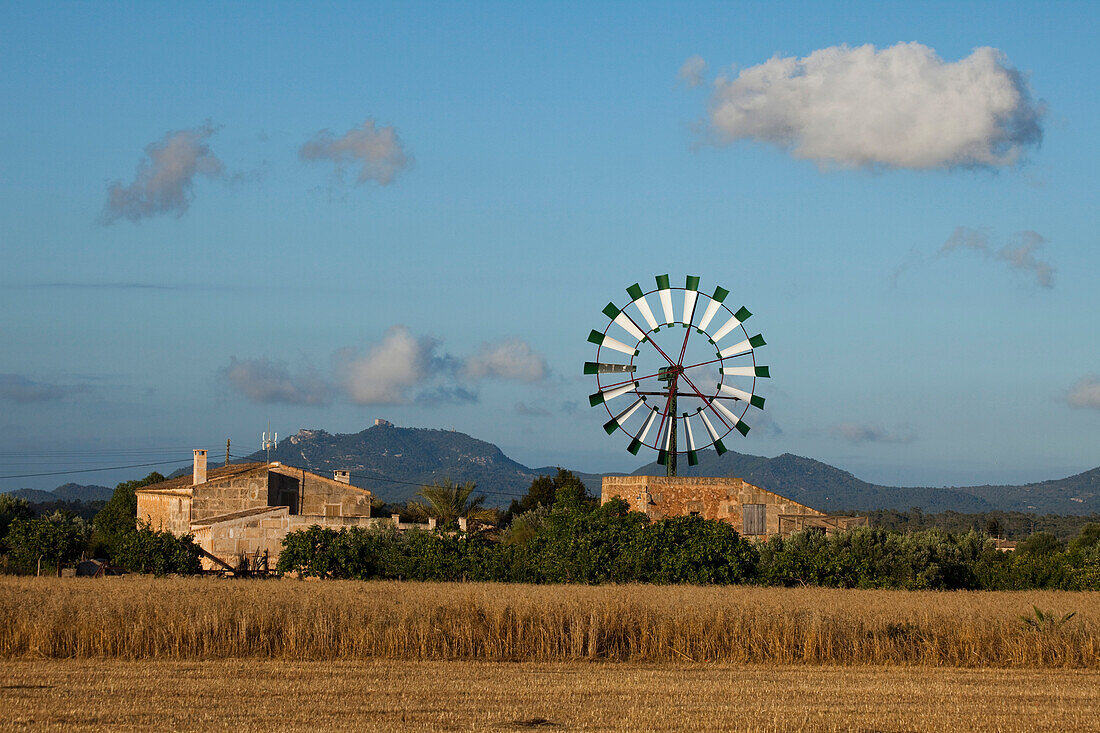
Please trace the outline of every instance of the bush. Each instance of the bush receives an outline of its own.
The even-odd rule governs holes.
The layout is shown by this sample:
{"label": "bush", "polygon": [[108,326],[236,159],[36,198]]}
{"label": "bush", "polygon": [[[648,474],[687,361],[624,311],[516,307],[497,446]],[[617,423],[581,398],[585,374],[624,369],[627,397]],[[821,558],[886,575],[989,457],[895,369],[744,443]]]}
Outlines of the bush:
{"label": "bush", "polygon": [[195,574],[201,571],[200,555],[191,535],[178,537],[170,532],[153,530],[146,525],[120,537],[115,553],[114,562],[131,571],[141,573],[150,573],[160,576],[171,574]]}
{"label": "bush", "polygon": [[7,539],[13,559],[29,571],[39,572],[42,567],[54,566],[79,559],[91,540],[91,527],[79,517],[61,512],[56,512],[50,516],[39,519],[15,519],[10,526]]}

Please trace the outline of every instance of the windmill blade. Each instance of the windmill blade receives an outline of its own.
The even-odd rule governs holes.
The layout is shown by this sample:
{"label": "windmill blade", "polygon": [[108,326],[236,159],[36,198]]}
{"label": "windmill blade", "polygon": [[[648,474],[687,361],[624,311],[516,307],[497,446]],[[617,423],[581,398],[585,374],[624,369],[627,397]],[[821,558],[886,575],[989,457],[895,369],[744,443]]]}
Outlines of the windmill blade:
{"label": "windmill blade", "polygon": [[659,326],[639,284],[636,283],[627,289],[628,294],[631,296],[633,304],[636,306],[651,330],[658,330]]}
{"label": "windmill blade", "polygon": [[635,365],[625,365],[597,362],[585,362],[584,367],[584,375],[596,374],[619,373],[634,373],[637,368]]}
{"label": "windmill blade", "polygon": [[710,338],[715,344],[735,328],[739,326],[752,315],[746,308],[742,307]]}
{"label": "windmill blade", "polygon": [[683,315],[682,322],[685,327],[690,327],[693,319],[698,295],[698,287],[700,278],[696,276],[687,276],[684,298]]}
{"label": "windmill blade", "polygon": [[730,292],[721,287],[716,287],[714,294],[710,296],[711,300],[706,309],[698,327],[700,331],[705,331],[724,300]]}
{"label": "windmill blade", "polygon": [[651,408],[651,410],[641,429],[628,446],[628,450],[631,454],[636,455],[643,444],[657,416],[657,411]]}
{"label": "windmill blade", "polygon": [[614,433],[616,429],[628,420],[645,402],[644,397],[639,397],[635,402],[620,413],[604,424],[604,429],[609,435]]}
{"label": "windmill blade", "polygon": [[748,434],[749,426],[743,422],[736,415],[723,405],[720,401],[715,400],[710,403],[711,407],[720,412],[736,430],[744,436]]}
{"label": "windmill blade", "polygon": [[658,454],[658,464],[666,466],[671,445],[671,439],[674,423],[677,418],[673,415],[668,415],[668,421],[665,428],[665,435],[663,443],[663,447]]}
{"label": "windmill blade", "polygon": [[605,334],[592,329],[588,338],[589,342],[612,349],[631,356],[637,356],[639,352],[636,348],[627,345]]}
{"label": "windmill blade", "polygon": [[739,400],[748,402],[753,406],[763,410],[765,402],[764,398],[729,385],[719,384],[720,391],[729,395]]}
{"label": "windmill blade", "polygon": [[669,282],[669,276],[667,275],[660,275],[655,277],[658,288],[660,300],[666,324],[670,326],[675,323],[674,317],[672,300]]}
{"label": "windmill blade", "polygon": [[687,435],[689,450],[688,454],[689,464],[691,466],[697,465],[699,461],[692,429],[688,413],[683,413],[683,419]]}
{"label": "windmill blade", "polygon": [[758,334],[750,338],[742,341],[719,352],[720,357],[724,358],[728,358],[750,352],[753,348],[757,348],[766,344],[765,340],[763,339],[762,335]]}
{"label": "windmill blade", "polygon": [[719,456],[723,454],[727,451],[721,440],[710,421],[705,412],[701,411],[699,415],[702,419],[707,432]]}
{"label": "windmill blade", "polygon": [[603,309],[603,313],[613,320],[613,322],[621,327],[632,337],[640,342],[646,339],[645,334],[631,321],[629,317],[612,303],[608,303],[608,305]]}
{"label": "windmill blade", "polygon": [[595,406],[609,401],[617,397],[637,389],[638,382],[632,382],[625,385],[608,390],[595,393],[590,396],[590,405]]}
{"label": "windmill blade", "polygon": [[742,366],[740,367],[721,367],[719,371],[724,375],[734,376],[753,377],[770,378],[769,366]]}

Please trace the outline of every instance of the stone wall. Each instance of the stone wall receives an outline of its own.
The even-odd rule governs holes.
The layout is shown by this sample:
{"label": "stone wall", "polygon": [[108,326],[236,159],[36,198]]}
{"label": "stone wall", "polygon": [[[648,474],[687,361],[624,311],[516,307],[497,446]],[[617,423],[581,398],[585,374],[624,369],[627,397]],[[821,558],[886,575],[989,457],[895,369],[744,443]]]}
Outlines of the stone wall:
{"label": "stone wall", "polygon": [[240,511],[268,506],[267,470],[259,470],[241,474],[212,480],[192,488],[193,496],[191,515],[192,523],[201,522],[210,518]]}
{"label": "stone wall", "polygon": [[[393,524],[393,519],[358,516],[331,517],[312,515],[290,515],[288,507],[271,507],[264,511],[242,512],[240,516],[230,517],[207,523],[195,525],[192,530],[196,541],[202,548],[235,568],[241,556],[248,556],[251,560],[266,551],[270,570],[274,568],[282,548],[282,542],[288,533],[309,528],[314,525],[337,530],[349,527],[368,527],[380,524]],[[207,558],[203,558],[204,570],[218,567]]]}
{"label": "stone wall", "polygon": [[367,490],[310,473],[287,467],[272,468],[272,474],[279,474],[300,482],[299,490],[301,499],[300,513],[304,515],[362,517],[369,517],[372,494]]}
{"label": "stone wall", "polygon": [[[682,477],[624,476],[620,477],[604,477],[602,485],[602,503],[618,496],[627,501],[632,510],[644,512],[653,520],[694,514],[707,519],[717,519],[732,524],[739,533],[750,536],[772,535],[780,533],[779,515],[801,515],[824,516],[824,513],[755,486],[737,478],[713,477]],[[764,505],[763,533],[754,530],[752,516],[746,524],[747,505]]]}
{"label": "stone wall", "polygon": [[190,532],[191,512],[191,497],[185,492],[174,493],[170,492],[161,493],[137,493],[137,517],[140,522],[148,523],[152,529],[159,531],[169,531],[177,535],[182,535]]}

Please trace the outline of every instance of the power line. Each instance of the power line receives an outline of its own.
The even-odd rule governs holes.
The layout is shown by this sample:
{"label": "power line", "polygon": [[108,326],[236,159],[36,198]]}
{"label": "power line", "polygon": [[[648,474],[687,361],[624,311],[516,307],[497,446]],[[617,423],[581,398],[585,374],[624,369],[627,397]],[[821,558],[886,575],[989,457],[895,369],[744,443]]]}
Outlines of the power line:
{"label": "power line", "polygon": [[[352,476],[382,482],[416,486],[421,487],[427,485],[423,482],[417,482],[407,481],[385,477],[370,476],[359,472],[348,472]],[[483,490],[476,493],[506,496],[517,498],[521,498],[526,495],[525,493],[503,492],[498,492]]]}
{"label": "power line", "polygon": [[178,465],[186,465],[192,463],[192,461],[180,462],[182,461],[156,461],[158,462],[143,463],[118,466],[62,471],[0,476],[0,480],[5,479],[27,478],[34,477],[62,475],[119,470],[131,468],[151,466]]}

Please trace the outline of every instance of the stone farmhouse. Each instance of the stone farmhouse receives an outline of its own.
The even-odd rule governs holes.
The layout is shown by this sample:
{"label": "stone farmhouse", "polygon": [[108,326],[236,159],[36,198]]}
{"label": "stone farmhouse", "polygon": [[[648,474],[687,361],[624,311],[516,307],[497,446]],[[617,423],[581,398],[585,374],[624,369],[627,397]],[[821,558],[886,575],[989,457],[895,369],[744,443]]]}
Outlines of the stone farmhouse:
{"label": "stone farmhouse", "polygon": [[157,530],[167,530],[179,536],[191,533],[204,554],[204,568],[238,568],[244,558],[254,565],[265,560],[273,568],[287,533],[315,525],[335,529],[384,523],[404,528],[395,517],[371,518],[371,491],[350,485],[350,472],[337,470],[329,477],[279,463],[254,462],[207,469],[207,450],[195,450],[192,475],[178,477],[137,489],[137,519]]}
{"label": "stone farmhouse", "polygon": [[728,522],[743,536],[762,539],[774,535],[787,536],[796,531],[815,528],[830,534],[868,524],[867,517],[831,516],[770,491],[752,485],[739,478],[711,477],[618,476],[603,478],[601,502],[605,503],[616,496],[628,502],[632,510],[646,513],[652,520],[691,515]]}

